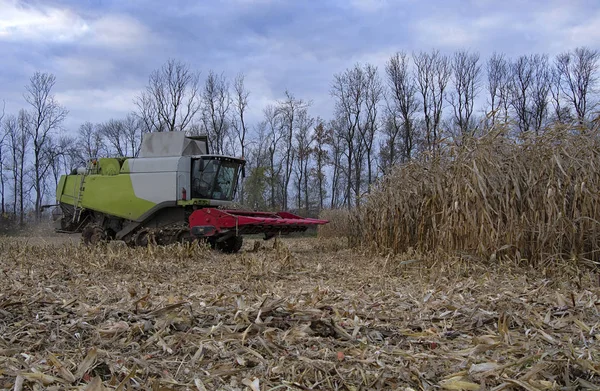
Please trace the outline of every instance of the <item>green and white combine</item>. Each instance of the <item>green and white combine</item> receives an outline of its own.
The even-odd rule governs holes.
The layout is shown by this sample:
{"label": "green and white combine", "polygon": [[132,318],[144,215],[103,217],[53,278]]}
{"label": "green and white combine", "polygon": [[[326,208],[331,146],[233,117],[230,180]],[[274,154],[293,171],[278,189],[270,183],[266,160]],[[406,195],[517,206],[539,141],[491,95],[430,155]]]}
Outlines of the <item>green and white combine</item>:
{"label": "green and white combine", "polygon": [[131,245],[146,245],[152,243],[162,245],[204,238],[214,247],[226,252],[236,252],[242,247],[242,235],[264,233],[266,240],[276,235],[307,230],[309,226],[327,223],[322,220],[302,218],[285,212],[274,213],[226,209],[231,208],[239,179],[244,170],[245,160],[233,157],[210,154],[206,136],[186,136],[184,132],[157,132],[143,135],[139,157],[102,158],[90,160],[87,165],[61,177],[56,190],[57,208],[54,213],[58,233],[82,233],[83,243],[90,244],[108,240],[121,240]]}

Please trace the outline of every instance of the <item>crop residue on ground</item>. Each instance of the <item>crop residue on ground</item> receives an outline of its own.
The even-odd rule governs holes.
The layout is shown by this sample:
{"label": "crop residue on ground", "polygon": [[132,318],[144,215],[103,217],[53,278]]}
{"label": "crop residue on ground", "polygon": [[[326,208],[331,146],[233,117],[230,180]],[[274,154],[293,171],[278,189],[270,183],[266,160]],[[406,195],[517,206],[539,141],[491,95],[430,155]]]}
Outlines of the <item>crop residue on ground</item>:
{"label": "crop residue on ground", "polygon": [[600,276],[587,269],[557,266],[535,271],[508,264],[483,266],[461,261],[416,260],[369,256],[347,250],[335,240],[301,239],[272,242],[248,241],[240,255],[225,255],[202,248],[181,246],[137,249],[115,246],[88,248],[71,243],[13,238],[0,240],[0,389],[80,389],[303,390],[307,389],[506,390],[596,389],[600,384]]}

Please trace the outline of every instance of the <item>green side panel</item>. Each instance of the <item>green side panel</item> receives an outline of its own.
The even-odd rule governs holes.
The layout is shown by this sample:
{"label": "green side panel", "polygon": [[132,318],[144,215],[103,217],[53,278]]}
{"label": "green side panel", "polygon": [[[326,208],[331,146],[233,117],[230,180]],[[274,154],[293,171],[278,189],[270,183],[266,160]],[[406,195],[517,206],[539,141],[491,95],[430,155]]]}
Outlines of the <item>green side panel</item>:
{"label": "green side panel", "polygon": [[177,201],[177,205],[182,206],[192,206],[197,205],[206,206],[210,205],[210,200],[204,199],[191,199],[189,200],[179,200]]}
{"label": "green side panel", "polygon": [[114,158],[100,158],[99,161],[100,170],[100,174],[105,175],[115,175],[119,174],[120,169],[120,165],[118,159]]}
{"label": "green side panel", "polygon": [[56,200],[59,202],[65,186],[66,180],[66,175],[62,175],[59,180],[59,182],[56,189]]}
{"label": "green side panel", "polygon": [[[153,202],[136,197],[133,188],[130,176],[125,174],[111,176],[101,175],[91,175],[85,176],[84,189],[79,198],[78,206],[111,215],[131,220],[137,220],[146,212],[156,205]],[[65,177],[65,184],[59,202],[74,205],[77,200],[80,187],[80,182],[83,177],[82,175],[69,175]]]}
{"label": "green side panel", "polygon": [[80,186],[81,175],[63,175],[61,179],[57,188],[57,201],[64,204],[74,205]]}
{"label": "green side panel", "polygon": [[122,173],[129,173],[130,171],[129,164],[129,160],[125,160],[122,164],[120,171]]}

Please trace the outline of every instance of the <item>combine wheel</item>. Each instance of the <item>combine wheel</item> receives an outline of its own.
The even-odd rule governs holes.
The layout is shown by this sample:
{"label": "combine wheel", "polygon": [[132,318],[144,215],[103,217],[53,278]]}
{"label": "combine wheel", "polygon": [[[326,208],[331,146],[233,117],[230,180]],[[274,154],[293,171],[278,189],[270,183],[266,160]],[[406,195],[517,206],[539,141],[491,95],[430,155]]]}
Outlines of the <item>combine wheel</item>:
{"label": "combine wheel", "polygon": [[237,253],[241,248],[243,244],[243,236],[233,236],[221,242],[218,242],[214,245],[217,249],[225,253]]}
{"label": "combine wheel", "polygon": [[154,233],[148,230],[141,230],[136,236],[134,240],[134,244],[137,246],[146,247],[151,243],[156,244],[155,236]]}
{"label": "combine wheel", "polygon": [[191,243],[194,239],[189,230],[181,230],[176,236],[176,242],[183,243]]}
{"label": "combine wheel", "polygon": [[97,225],[88,225],[82,232],[83,244],[92,246],[96,245],[102,241],[104,241],[108,238],[103,228]]}

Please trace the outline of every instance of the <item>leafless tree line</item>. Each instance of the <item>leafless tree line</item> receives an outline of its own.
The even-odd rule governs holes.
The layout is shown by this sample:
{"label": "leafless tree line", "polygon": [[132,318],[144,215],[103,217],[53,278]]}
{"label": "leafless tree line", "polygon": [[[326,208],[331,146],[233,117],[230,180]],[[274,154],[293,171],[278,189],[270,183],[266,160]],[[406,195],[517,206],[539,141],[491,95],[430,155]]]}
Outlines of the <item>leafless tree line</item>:
{"label": "leafless tree line", "polygon": [[[502,125],[511,130],[514,137],[530,132],[541,133],[552,124],[570,125],[572,130],[585,129],[598,115],[598,83],[599,52],[588,48],[577,48],[552,58],[543,54],[522,55],[512,60],[497,52],[484,62],[478,53],[461,50],[449,56],[438,51],[412,53],[398,52],[389,57],[382,74],[369,72],[373,65],[357,65],[334,77],[331,94],[336,103],[335,118],[329,123],[328,156],[330,168],[330,207],[350,207],[360,205],[360,195],[368,191],[374,178],[369,174],[373,156],[368,153],[373,130],[380,146],[376,155],[377,175],[383,174],[393,166],[416,158],[434,158],[437,151],[449,142],[461,143],[464,137],[472,137],[494,126]],[[382,107],[381,113],[368,110],[367,101],[378,98],[375,107]]]}
{"label": "leafless tree line", "polygon": [[224,75],[209,70],[205,78],[181,61],[169,60],[150,75],[147,85],[135,101],[137,110],[122,118],[81,125],[76,135],[68,136],[61,127],[68,111],[55,100],[52,91],[56,81],[52,74],[37,73],[31,78],[24,96],[27,108],[9,115],[0,105],[0,189],[2,214],[23,217],[29,205],[39,219],[44,199],[50,199],[60,176],[94,156],[137,156],[143,132],[183,130],[191,134],[208,134],[212,153],[244,156],[248,162],[245,179],[240,186],[239,201],[249,207],[259,209],[295,209],[308,215],[323,208],[356,207],[377,179],[395,166],[417,158],[430,159],[448,142],[458,143],[496,125],[510,128],[514,137],[530,132],[540,133],[555,123],[569,125],[572,131],[583,129],[598,116],[598,87],[599,51],[586,48],[577,48],[552,58],[543,54],[522,55],[511,59],[497,52],[484,61],[477,52],[461,50],[449,55],[436,51],[392,54],[382,70],[371,64],[357,64],[333,76],[329,92],[336,108],[330,120],[313,117],[311,101],[286,90],[281,99],[263,109],[262,121],[248,124],[247,114],[252,98],[241,72],[231,81]]}
{"label": "leafless tree line", "polygon": [[243,74],[238,74],[234,81],[233,89],[225,76],[210,70],[203,83],[200,71],[193,71],[189,65],[171,58],[160,68],[152,72],[145,88],[135,101],[137,108],[136,115],[141,122],[143,130],[148,132],[183,131],[190,133],[209,135],[209,147],[214,153],[221,154],[233,153],[243,150],[246,146],[246,135],[248,130],[245,118],[248,102],[248,93],[245,88]]}
{"label": "leafless tree line", "polygon": [[41,218],[42,203],[47,192],[46,180],[49,175],[53,163],[62,153],[57,133],[68,112],[65,108],[56,101],[52,93],[56,80],[52,74],[36,72],[25,87],[24,99],[29,108],[20,110],[17,115],[5,114],[3,109],[0,121],[1,126],[0,141],[0,174],[1,208],[3,219],[9,211],[7,189],[12,187],[12,215],[17,216],[17,210],[22,224],[26,206],[31,200],[35,218]]}

